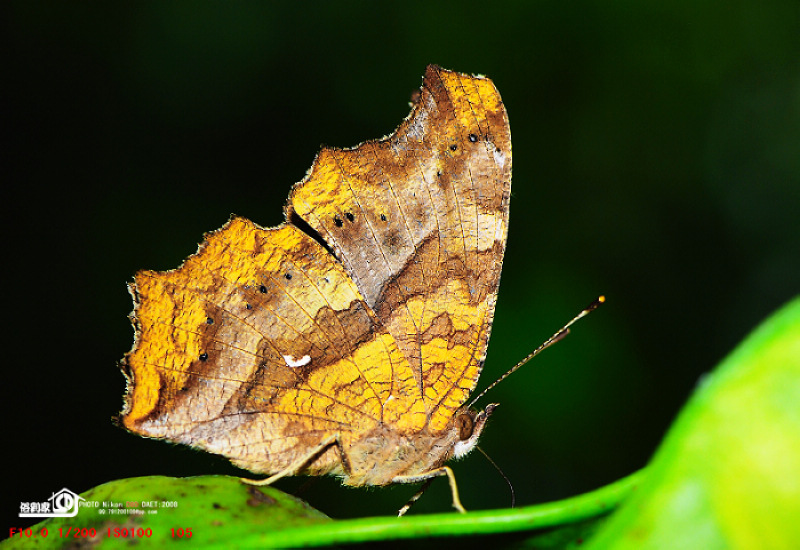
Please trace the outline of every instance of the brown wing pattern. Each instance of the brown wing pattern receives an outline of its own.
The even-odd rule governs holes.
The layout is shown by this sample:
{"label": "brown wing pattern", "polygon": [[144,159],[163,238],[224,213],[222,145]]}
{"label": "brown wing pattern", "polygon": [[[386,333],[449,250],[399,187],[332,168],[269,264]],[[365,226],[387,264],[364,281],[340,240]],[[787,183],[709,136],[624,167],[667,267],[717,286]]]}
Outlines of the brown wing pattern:
{"label": "brown wing pattern", "polygon": [[387,139],[366,142],[351,150],[322,149],[306,179],[297,185],[290,196],[289,210],[307,221],[330,245],[381,322],[395,338],[410,365],[433,432],[442,431],[476,385],[485,356],[495,304],[507,232],[511,169],[511,142],[507,116],[499,95],[489,79],[460,74],[429,66],[411,114]]}
{"label": "brown wing pattern", "polygon": [[[347,150],[322,149],[306,179],[295,186],[285,213],[288,221],[295,213],[311,225],[334,250],[336,257],[290,222],[269,230],[237,217],[207,237],[196,253],[174,272],[138,272],[134,285],[136,340],[123,362],[129,383],[122,423],[137,434],[184,443],[223,455],[250,471],[276,473],[334,433],[346,449],[379,427],[410,436],[428,429],[429,436],[443,431],[476,384],[485,355],[493,315],[507,231],[511,160],[510,134],[505,109],[491,81],[429,67],[411,114],[391,136]],[[342,473],[337,451],[331,447],[308,471]]]}
{"label": "brown wing pattern", "polygon": [[[413,374],[391,335],[381,326],[348,275],[321,245],[290,224],[264,230],[241,218],[236,218],[207,237],[200,249],[177,270],[164,273],[141,271],[131,289],[136,301],[137,338],[133,349],[125,358],[130,386],[123,420],[126,427],[140,434],[185,443],[227,456],[238,465],[257,472],[274,472],[286,467],[294,457],[334,433],[340,433],[344,445],[380,423],[396,424],[409,431],[420,430],[425,421],[424,411],[416,396]],[[336,466],[337,458],[332,450],[313,469],[325,472]]]}

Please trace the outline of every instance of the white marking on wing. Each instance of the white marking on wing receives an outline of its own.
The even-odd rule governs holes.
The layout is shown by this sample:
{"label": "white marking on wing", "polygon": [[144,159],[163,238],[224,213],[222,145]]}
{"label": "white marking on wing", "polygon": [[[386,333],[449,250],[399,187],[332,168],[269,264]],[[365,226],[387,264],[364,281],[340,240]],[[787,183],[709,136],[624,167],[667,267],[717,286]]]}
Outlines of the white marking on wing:
{"label": "white marking on wing", "polygon": [[309,363],[311,359],[309,355],[306,355],[299,359],[295,360],[292,355],[283,355],[284,360],[287,366],[291,368],[295,368],[303,366]]}

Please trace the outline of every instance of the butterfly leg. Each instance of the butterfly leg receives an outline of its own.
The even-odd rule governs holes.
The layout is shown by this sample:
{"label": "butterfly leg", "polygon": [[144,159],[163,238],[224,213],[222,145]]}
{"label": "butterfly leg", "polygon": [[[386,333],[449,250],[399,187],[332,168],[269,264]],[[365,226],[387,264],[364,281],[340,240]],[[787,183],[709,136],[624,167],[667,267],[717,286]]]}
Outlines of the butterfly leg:
{"label": "butterfly leg", "polygon": [[430,485],[435,478],[430,478],[425,481],[420,490],[416,492],[402,508],[398,512],[398,517],[402,517],[416,502],[420,498]]}
{"label": "butterfly leg", "polygon": [[241,481],[252,485],[263,486],[270,485],[281,478],[295,475],[299,472],[306,466],[310,464],[332,445],[336,445],[340,449],[340,453],[344,458],[344,454],[341,451],[341,446],[337,435],[334,434],[327,437],[310,451],[305,455],[300,457],[287,467],[273,475],[263,480],[257,480],[241,478]]}
{"label": "butterfly leg", "polygon": [[408,510],[419,498],[435,477],[444,476],[448,477],[453,499],[453,507],[461,513],[466,513],[465,509],[461,503],[454,474],[451,468],[446,465],[441,467],[419,475],[399,476],[395,477],[392,481],[394,483],[414,483],[425,482],[421,490],[412,497],[407,504],[400,509],[398,516],[404,515]]}

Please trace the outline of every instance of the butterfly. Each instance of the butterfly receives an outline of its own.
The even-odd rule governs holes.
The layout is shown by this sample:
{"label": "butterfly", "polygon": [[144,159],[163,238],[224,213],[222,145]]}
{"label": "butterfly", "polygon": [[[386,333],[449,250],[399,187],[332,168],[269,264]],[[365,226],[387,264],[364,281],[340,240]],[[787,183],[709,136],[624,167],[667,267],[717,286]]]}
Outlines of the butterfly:
{"label": "butterfly", "polygon": [[206,236],[196,252],[174,271],[139,271],[129,289],[134,299],[135,343],[121,363],[128,382],[121,424],[135,434],[180,443],[225,456],[242,469],[269,475],[264,484],[288,475],[335,475],[351,486],[423,482],[444,475],[450,480],[454,507],[463,513],[453,472],[446,463],[472,451],[495,406],[476,411],[465,403],[475,388],[486,357],[508,231],[512,156],[508,117],[500,96],[490,79],[453,72],[432,65],[427,68],[420,90],[413,95],[411,113],[391,135],[347,149],[322,148],[306,177],[292,188],[282,225],[267,229],[238,216]]}

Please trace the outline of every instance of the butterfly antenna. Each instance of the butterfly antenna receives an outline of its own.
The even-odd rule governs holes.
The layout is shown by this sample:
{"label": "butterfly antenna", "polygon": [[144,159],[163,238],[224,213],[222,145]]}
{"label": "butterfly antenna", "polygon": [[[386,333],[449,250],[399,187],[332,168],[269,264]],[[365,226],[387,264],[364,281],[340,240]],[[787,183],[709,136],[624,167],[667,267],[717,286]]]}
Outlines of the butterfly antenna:
{"label": "butterfly antenna", "polygon": [[468,404],[469,408],[489,391],[540,353],[549,347],[558,342],[568,335],[570,331],[570,327],[579,320],[587,315],[605,302],[605,297],[601,295],[590,304],[552,336],[493,383],[484,390]]}
{"label": "butterfly antenna", "polygon": [[501,469],[491,458],[485,451],[478,446],[474,447],[479,451],[500,474],[508,485],[511,493],[511,508],[515,508],[515,492],[512,484],[508,477],[504,473]]}

